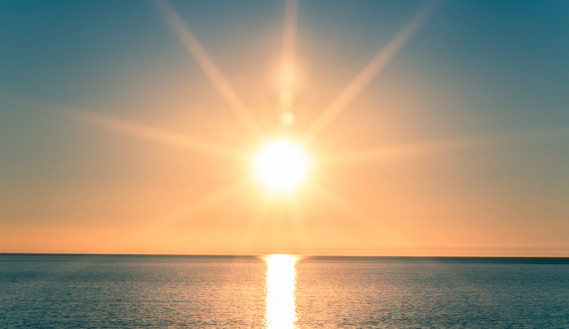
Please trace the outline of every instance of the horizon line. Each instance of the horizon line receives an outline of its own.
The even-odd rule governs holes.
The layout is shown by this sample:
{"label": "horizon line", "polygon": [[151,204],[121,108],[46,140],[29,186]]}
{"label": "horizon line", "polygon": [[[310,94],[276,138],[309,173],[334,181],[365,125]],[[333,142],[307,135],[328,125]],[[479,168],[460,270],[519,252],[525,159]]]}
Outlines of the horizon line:
{"label": "horizon line", "polygon": [[153,256],[204,257],[263,257],[265,256],[283,254],[309,258],[386,258],[433,259],[461,259],[465,258],[480,259],[532,259],[536,258],[561,259],[567,259],[569,262],[569,255],[565,256],[559,256],[547,255],[543,256],[533,255],[459,255],[373,255],[351,254],[310,254],[288,253],[274,253],[242,254],[212,253],[211,254],[201,253],[192,254],[178,253],[98,253],[76,252],[0,252],[0,255],[39,255],[46,256],[50,255],[71,256]]}

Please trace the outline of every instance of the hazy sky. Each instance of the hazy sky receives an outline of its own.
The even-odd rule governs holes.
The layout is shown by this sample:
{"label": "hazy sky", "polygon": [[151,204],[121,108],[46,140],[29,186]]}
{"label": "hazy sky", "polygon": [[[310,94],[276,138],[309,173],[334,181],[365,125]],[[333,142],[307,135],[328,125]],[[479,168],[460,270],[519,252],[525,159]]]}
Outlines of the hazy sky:
{"label": "hazy sky", "polygon": [[[283,44],[286,1],[173,1],[169,4],[149,1],[0,1],[0,252],[251,253],[295,252],[300,253],[389,255],[569,255],[569,5],[567,1],[387,1],[299,1],[294,41]],[[283,133],[300,140],[340,96],[351,95],[306,147],[316,163],[304,188],[289,197],[270,196],[250,179],[251,165],[195,145],[205,141],[252,155],[262,141]],[[280,70],[284,48],[294,55],[294,97],[289,109],[297,120],[286,130],[279,125]],[[259,124],[264,135],[254,140],[235,112],[236,98]],[[191,31],[205,52],[200,61],[184,41],[184,31]],[[386,62],[366,77],[362,71],[375,57]],[[290,17],[294,18],[294,2],[288,2]],[[204,69],[204,59],[216,69]]]}

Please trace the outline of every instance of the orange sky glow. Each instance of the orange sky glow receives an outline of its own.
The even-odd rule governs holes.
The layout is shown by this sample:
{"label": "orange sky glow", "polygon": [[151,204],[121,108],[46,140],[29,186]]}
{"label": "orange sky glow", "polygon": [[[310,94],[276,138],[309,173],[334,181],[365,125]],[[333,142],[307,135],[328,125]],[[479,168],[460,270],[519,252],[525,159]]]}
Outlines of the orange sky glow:
{"label": "orange sky glow", "polygon": [[[502,98],[484,97],[483,84],[463,89],[449,74],[429,66],[429,46],[412,58],[408,47],[428,36],[445,15],[445,4],[428,0],[402,9],[406,14],[370,47],[370,35],[361,36],[362,46],[344,54],[336,43],[359,42],[348,32],[335,32],[329,23],[320,22],[330,30],[322,36],[316,22],[313,31],[303,22],[303,2],[287,0],[261,28],[249,27],[247,37],[226,36],[198,21],[193,30],[189,5],[159,1],[149,10],[171,45],[162,55],[135,56],[117,72],[106,71],[100,86],[69,99],[2,90],[3,108],[20,112],[12,121],[27,128],[5,134],[6,156],[0,183],[0,252],[191,254],[254,254],[440,256],[569,256],[569,149],[569,131],[560,119],[556,124],[536,124],[529,113],[519,126],[501,126],[500,114],[480,114],[479,106],[501,107]],[[256,156],[266,142],[284,137],[300,146],[310,160],[310,168],[301,183],[274,194],[259,179]],[[294,166],[291,156],[278,160],[277,174]],[[313,45],[318,42],[336,52],[327,53]]]}

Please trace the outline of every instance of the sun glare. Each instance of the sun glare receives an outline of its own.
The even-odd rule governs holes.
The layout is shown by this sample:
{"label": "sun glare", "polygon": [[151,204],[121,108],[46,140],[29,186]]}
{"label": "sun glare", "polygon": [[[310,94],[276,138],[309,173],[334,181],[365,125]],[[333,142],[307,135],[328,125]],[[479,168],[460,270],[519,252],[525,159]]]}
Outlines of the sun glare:
{"label": "sun glare", "polygon": [[267,329],[283,329],[296,328],[295,323],[297,319],[295,305],[295,285],[296,271],[295,266],[298,259],[297,256],[280,254],[281,255],[274,255],[266,256],[265,259],[267,265],[266,280],[267,293],[266,298],[266,321]]}
{"label": "sun glare", "polygon": [[254,159],[254,173],[259,182],[265,186],[270,192],[285,193],[290,193],[306,179],[309,169],[309,157],[300,145],[288,139],[280,138],[265,144],[256,155]]}

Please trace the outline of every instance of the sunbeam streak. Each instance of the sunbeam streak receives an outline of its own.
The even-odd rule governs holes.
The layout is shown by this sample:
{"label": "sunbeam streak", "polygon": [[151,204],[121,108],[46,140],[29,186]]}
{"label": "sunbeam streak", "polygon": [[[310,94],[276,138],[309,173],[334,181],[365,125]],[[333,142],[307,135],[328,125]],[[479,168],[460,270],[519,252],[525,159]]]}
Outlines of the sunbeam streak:
{"label": "sunbeam streak", "polygon": [[343,165],[384,160],[423,156],[433,154],[453,152],[492,144],[496,142],[496,139],[488,138],[466,138],[462,139],[458,139],[416,143],[388,146],[369,149],[342,152],[338,152],[331,154],[318,156],[318,165],[323,166]]}
{"label": "sunbeam streak", "polygon": [[311,186],[310,190],[316,197],[325,202],[333,206],[342,212],[354,218],[361,220],[366,223],[377,227],[377,222],[378,222],[376,218],[366,213],[358,207],[353,204],[343,197],[333,192],[328,188],[319,183],[314,182]]}
{"label": "sunbeam streak", "polygon": [[221,96],[248,131],[254,138],[259,139],[262,135],[260,127],[248,108],[244,104],[229,83],[201,45],[198,40],[175,11],[168,1],[165,0],[156,2],[166,18],[171,27],[185,47],[195,60]]}
{"label": "sunbeam streak", "polygon": [[243,238],[242,243],[242,250],[247,254],[254,254],[258,252],[254,247],[255,243],[258,241],[258,237],[260,233],[261,229],[261,224],[267,213],[268,205],[266,200],[262,199],[255,207],[254,211],[250,218],[248,222],[249,224],[246,233]]}
{"label": "sunbeam streak", "polygon": [[89,124],[107,129],[124,134],[177,147],[243,163],[249,162],[249,155],[238,149],[225,145],[191,137],[122,119],[79,108],[44,100],[40,100],[4,92],[0,92],[3,101],[28,107],[45,109],[51,111],[52,113],[72,117]]}
{"label": "sunbeam streak", "polygon": [[161,221],[159,225],[171,225],[181,220],[188,219],[197,214],[218,205],[223,202],[243,194],[245,192],[251,187],[250,181],[247,178],[238,180],[235,182],[193,201],[176,212],[171,216]]}
{"label": "sunbeam streak", "polygon": [[409,23],[385,46],[349,84],[344,88],[324,111],[320,115],[309,128],[306,134],[306,139],[310,141],[318,137],[323,130],[327,127],[368,84],[394,57],[415,33],[422,24],[430,15],[439,1],[431,1],[419,11]]}
{"label": "sunbeam streak", "polygon": [[182,221],[191,219],[194,216],[233,198],[243,194],[251,186],[249,180],[245,179],[241,179],[212,192],[198,199],[193,201],[177,210],[173,211],[171,214],[143,224],[132,234],[131,238],[142,237],[146,237],[150,234],[156,234],[156,232],[167,229],[171,226]]}
{"label": "sunbeam streak", "polygon": [[553,128],[531,131],[515,132],[468,138],[462,138],[405,144],[366,149],[332,153],[318,156],[316,166],[326,166],[347,165],[366,162],[395,159],[416,157],[434,154],[448,153],[485,147],[502,145],[512,143],[519,143],[543,139],[557,139],[566,136],[568,131],[567,127],[553,127]]}
{"label": "sunbeam streak", "polygon": [[297,32],[298,6],[298,0],[287,0],[286,2],[285,17],[283,29],[283,44],[282,63],[287,63],[294,64],[295,56],[295,52]]}
{"label": "sunbeam streak", "polygon": [[298,6],[298,0],[287,0],[286,2],[285,15],[283,29],[283,41],[281,62],[280,77],[279,104],[282,112],[280,117],[285,125],[291,124],[293,120],[293,115],[290,111],[294,97],[294,87],[296,78],[295,59],[295,52],[297,32]]}
{"label": "sunbeam streak", "polygon": [[160,129],[98,113],[81,110],[68,111],[72,115],[87,123],[121,133],[152,141],[158,142],[210,155],[240,162],[245,162],[249,160],[242,151],[228,146],[198,139]]}
{"label": "sunbeam streak", "polygon": [[287,210],[289,214],[295,235],[298,244],[297,248],[300,250],[308,250],[310,246],[310,242],[308,230],[306,223],[306,219],[299,204],[298,200],[294,199],[289,199],[291,200],[287,200]]}
{"label": "sunbeam streak", "polygon": [[389,243],[400,243],[405,242],[405,238],[395,232],[391,229],[380,223],[379,219],[369,214],[345,198],[337,194],[330,189],[316,182],[311,185],[311,192],[320,200],[332,206],[341,212],[354,219],[358,220],[370,230],[373,231],[377,238]]}

